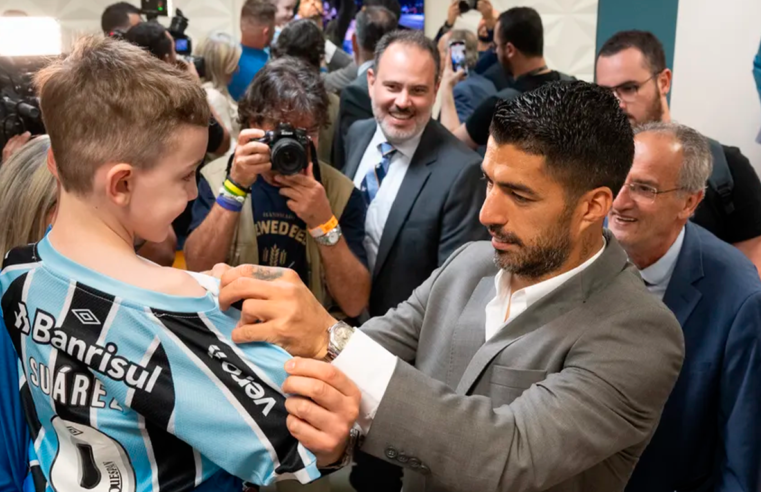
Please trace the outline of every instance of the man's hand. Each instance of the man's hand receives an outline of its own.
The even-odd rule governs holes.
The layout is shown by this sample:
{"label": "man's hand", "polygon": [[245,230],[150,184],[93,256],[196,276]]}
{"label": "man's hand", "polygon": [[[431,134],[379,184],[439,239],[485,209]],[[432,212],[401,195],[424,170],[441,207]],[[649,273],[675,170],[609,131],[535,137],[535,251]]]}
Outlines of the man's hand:
{"label": "man's hand", "polygon": [[238,184],[245,187],[250,187],[256,180],[259,174],[269,171],[271,169],[270,154],[270,150],[269,145],[256,141],[265,136],[265,132],[258,129],[246,129],[241,131],[238,140],[230,173],[233,180]]}
{"label": "man's hand", "polygon": [[481,14],[487,29],[493,30],[496,24],[498,15],[497,15],[493,6],[490,0],[478,0],[477,5],[477,9]]}
{"label": "man's hand", "polygon": [[200,76],[194,64],[182,58],[177,58],[177,65],[180,69],[188,72],[194,79],[200,83]]}
{"label": "man's hand", "polygon": [[448,9],[446,22],[448,26],[452,27],[456,21],[457,17],[460,15],[459,0],[453,0]]}
{"label": "man's hand", "polygon": [[304,221],[309,229],[315,228],[329,221],[333,215],[324,187],[314,179],[313,164],[310,164],[304,174],[287,175],[277,175],[273,178],[277,184],[281,186],[280,195],[288,198],[287,205],[300,219]]}
{"label": "man's hand", "polygon": [[328,329],[337,322],[323,307],[310,291],[301,281],[297,273],[289,269],[248,265],[243,265],[228,271],[222,276],[219,301],[221,310],[226,310],[235,302],[243,300],[241,319],[232,334],[233,342],[240,343],[262,341],[279,345],[294,356],[318,359],[324,359],[327,354],[328,340]]}
{"label": "man's hand", "polygon": [[6,162],[11,156],[28,142],[31,138],[30,132],[24,132],[24,133],[14,136],[7,140],[6,144],[2,151],[2,159],[0,162]]}
{"label": "man's hand", "polygon": [[441,86],[451,91],[455,85],[466,78],[467,74],[462,68],[457,70],[457,72],[454,72],[451,57],[451,47],[447,51],[447,58],[444,62],[444,68],[441,81]]}
{"label": "man's hand", "polygon": [[285,367],[290,376],[286,380],[282,389],[286,394],[299,395],[287,397],[286,408],[290,414],[287,419],[287,426],[292,435],[317,457],[318,466],[328,466],[340,460],[346,449],[349,433],[358,416],[361,394],[358,388],[340,371],[330,363],[306,359],[294,358],[286,363]]}

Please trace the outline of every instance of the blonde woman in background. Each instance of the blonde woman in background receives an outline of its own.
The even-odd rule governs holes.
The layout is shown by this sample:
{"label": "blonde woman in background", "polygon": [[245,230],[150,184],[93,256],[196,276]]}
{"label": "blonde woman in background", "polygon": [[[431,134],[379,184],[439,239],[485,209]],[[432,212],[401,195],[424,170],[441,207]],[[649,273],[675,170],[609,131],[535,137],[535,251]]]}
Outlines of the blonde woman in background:
{"label": "blonde woman in background", "polygon": [[40,136],[30,141],[9,157],[0,168],[0,220],[3,225],[0,229],[0,250],[3,254],[15,247],[39,241],[54,218],[57,201],[56,180],[47,168],[47,155],[51,140],[46,136]]}
{"label": "blonde woman in background", "polygon": [[205,73],[203,86],[210,104],[221,118],[221,122],[232,136],[231,149],[233,149],[241,128],[237,122],[237,104],[229,93],[227,87],[237,69],[241,54],[241,47],[230,34],[214,31],[197,46],[196,55],[205,58]]}

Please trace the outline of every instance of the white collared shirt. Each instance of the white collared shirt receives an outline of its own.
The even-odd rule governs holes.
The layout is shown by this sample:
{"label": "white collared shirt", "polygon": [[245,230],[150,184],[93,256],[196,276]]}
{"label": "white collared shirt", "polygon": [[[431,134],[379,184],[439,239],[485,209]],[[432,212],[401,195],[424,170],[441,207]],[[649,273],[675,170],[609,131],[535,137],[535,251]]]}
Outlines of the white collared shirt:
{"label": "white collared shirt", "polygon": [[358,67],[357,78],[366,76],[366,72],[373,66],[374,62],[374,60],[369,60],[363,63]]}
{"label": "white collared shirt", "polygon": [[500,270],[495,277],[496,296],[488,303],[485,309],[486,316],[485,321],[485,340],[489,341],[504,326],[508,324],[531,306],[558,288],[567,281],[587,268],[602,255],[605,248],[605,241],[603,247],[595,255],[579,266],[562,274],[517,291],[511,295],[511,289],[510,285],[511,275],[504,270]]}
{"label": "white collared shirt", "polygon": [[669,284],[683,245],[685,233],[685,228],[683,227],[678,236],[667,252],[657,261],[648,267],[639,271],[646,284],[648,290],[662,301]]}
{"label": "white collared shirt", "polygon": [[[374,269],[379,246],[387,218],[409,167],[412,158],[419,145],[423,132],[402,143],[393,145],[396,150],[391,160],[388,171],[374,199],[368,208],[366,217],[364,245],[368,256],[368,266],[371,273]],[[356,187],[360,189],[363,180],[367,173],[381,162],[382,156],[378,148],[379,145],[388,141],[383,132],[380,125],[376,124],[376,130],[362,158],[353,180]]]}

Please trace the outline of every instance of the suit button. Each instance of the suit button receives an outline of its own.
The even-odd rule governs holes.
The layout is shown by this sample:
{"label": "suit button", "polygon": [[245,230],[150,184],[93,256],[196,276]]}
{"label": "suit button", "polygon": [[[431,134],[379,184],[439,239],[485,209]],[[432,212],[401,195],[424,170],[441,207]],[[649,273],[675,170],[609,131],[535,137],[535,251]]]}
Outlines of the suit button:
{"label": "suit button", "polygon": [[397,456],[397,461],[403,464],[407,463],[408,462],[410,458],[407,456],[403,454],[399,454],[398,458]]}
{"label": "suit button", "polygon": [[387,449],[386,447],[385,453],[386,457],[393,460],[397,458],[398,454],[397,450],[392,447],[388,447]]}
{"label": "suit button", "polygon": [[419,459],[415,458],[411,458],[409,461],[409,466],[414,469],[420,468],[421,467],[421,463]]}

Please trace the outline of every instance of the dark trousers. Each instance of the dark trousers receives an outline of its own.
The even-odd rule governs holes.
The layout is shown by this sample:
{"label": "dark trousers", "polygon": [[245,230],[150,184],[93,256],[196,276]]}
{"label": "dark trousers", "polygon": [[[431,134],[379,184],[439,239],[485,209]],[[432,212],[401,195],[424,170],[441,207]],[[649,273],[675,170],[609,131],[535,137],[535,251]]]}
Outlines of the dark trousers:
{"label": "dark trousers", "polygon": [[402,468],[357,450],[354,457],[355,463],[350,475],[350,485],[358,492],[399,492],[402,487],[402,478],[403,472]]}

